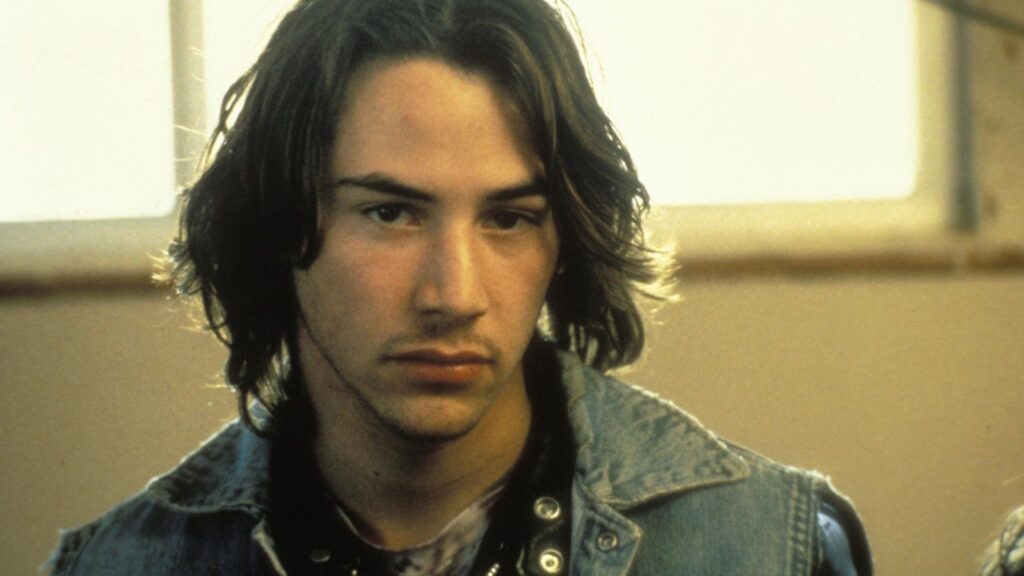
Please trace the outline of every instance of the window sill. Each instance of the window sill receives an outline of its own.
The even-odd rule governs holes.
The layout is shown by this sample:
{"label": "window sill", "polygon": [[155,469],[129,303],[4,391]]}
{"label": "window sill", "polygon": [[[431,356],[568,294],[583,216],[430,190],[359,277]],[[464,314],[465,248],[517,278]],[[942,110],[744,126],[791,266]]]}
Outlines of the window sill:
{"label": "window sill", "polygon": [[[989,245],[974,242],[969,238],[952,238],[943,243],[933,243],[926,247],[905,246],[901,247],[803,250],[799,252],[768,251],[709,255],[680,253],[676,257],[678,268],[677,279],[682,282],[717,280],[744,280],[777,277],[807,279],[821,278],[917,275],[976,275],[1024,272],[1024,246],[1010,245]],[[136,266],[88,272],[79,270],[0,272],[0,299],[25,298],[41,298],[87,294],[143,294],[170,293],[169,285],[154,280],[152,265],[137,264]]]}
{"label": "window sill", "polygon": [[939,246],[874,249],[838,249],[790,253],[768,252],[711,256],[682,254],[677,257],[678,270],[677,277],[682,283],[714,279],[745,279],[763,277],[815,278],[849,276],[987,274],[1024,271],[1024,247],[1005,245],[969,245],[968,240]]}

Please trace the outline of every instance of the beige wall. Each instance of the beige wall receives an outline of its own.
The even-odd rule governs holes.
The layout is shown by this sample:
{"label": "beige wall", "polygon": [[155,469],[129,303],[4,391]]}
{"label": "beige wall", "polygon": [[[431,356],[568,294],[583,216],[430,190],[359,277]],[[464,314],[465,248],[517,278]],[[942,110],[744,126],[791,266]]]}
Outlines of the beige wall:
{"label": "beige wall", "polygon": [[874,546],[879,574],[968,574],[998,522],[1014,504],[1024,504],[1024,312],[1024,274],[1010,277],[935,278],[895,278],[808,282],[787,281],[720,283],[685,286],[686,301],[673,309],[654,336],[653,352],[634,379],[668,396],[724,436],[776,458],[827,473],[859,506]]}
{"label": "beige wall", "polygon": [[[669,397],[727,437],[785,462],[826,471],[859,505],[874,545],[880,574],[966,574],[1005,513],[1024,496],[1024,274],[989,276],[702,282],[683,285],[685,301],[661,312],[646,361],[626,377]],[[225,390],[208,388],[216,379],[221,353],[210,337],[183,329],[189,322],[183,310],[159,295],[0,301],[0,366],[4,366],[0,394],[0,493],[4,494],[0,522],[0,574],[24,573],[42,560],[55,541],[57,527],[81,524],[142,487],[148,478],[168,468],[233,413],[233,397]]]}
{"label": "beige wall", "polygon": [[[828,472],[860,508],[874,545],[880,574],[968,574],[1004,514],[1024,500],[1024,269],[1001,273],[834,276],[798,279],[749,277],[692,279],[680,287],[686,300],[661,312],[645,362],[626,376],[669,397],[727,437],[780,460]],[[147,479],[170,467],[233,414],[233,396],[215,385],[222,354],[209,336],[188,331],[187,313],[159,292],[0,299],[0,574],[28,574],[55,544],[57,527],[81,524],[142,487]],[[1022,40],[989,27],[974,26],[973,137],[978,191],[983,205],[981,233],[954,240],[967,248],[986,240],[1020,248],[1024,243],[1024,59]],[[1013,0],[978,0],[975,4],[1024,21],[1024,4]]]}
{"label": "beige wall", "polygon": [[56,541],[56,528],[76,525],[143,487],[144,481],[174,464],[233,412],[232,398],[225,390],[209,388],[217,381],[219,351],[207,336],[185,330],[187,317],[163,296],[147,295],[0,301],[0,463],[0,574],[27,574],[44,559]]}

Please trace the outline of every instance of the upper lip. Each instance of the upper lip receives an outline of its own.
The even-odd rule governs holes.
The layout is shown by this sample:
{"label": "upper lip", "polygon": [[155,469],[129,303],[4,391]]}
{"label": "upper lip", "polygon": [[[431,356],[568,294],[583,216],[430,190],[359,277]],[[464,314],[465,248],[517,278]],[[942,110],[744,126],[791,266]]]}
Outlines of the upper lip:
{"label": "upper lip", "polygon": [[390,360],[456,365],[463,364],[491,363],[491,357],[483,352],[472,350],[446,350],[439,348],[417,348],[399,352],[389,355]]}

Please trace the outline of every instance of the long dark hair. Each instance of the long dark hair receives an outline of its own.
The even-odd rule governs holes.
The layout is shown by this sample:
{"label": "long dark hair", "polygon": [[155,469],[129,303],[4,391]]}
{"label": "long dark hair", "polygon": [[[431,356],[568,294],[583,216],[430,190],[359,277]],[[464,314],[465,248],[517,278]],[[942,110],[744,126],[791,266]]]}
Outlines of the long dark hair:
{"label": "long dark hair", "polygon": [[567,9],[539,0],[302,0],[285,16],[257,61],[227,92],[196,183],[186,191],[179,235],[169,248],[172,275],[180,294],[201,296],[209,328],[227,345],[226,379],[239,393],[240,414],[251,425],[250,401],[254,398],[272,410],[296,390],[285,390],[294,379],[280,379],[281,367],[294,349],[297,313],[292,270],[307,267],[317,258],[322,231],[320,208],[334,131],[347,82],[357,67],[371,59],[420,55],[436,57],[468,71],[484,74],[506,93],[525,125],[543,165],[560,237],[560,268],[547,293],[548,332],[559,348],[572,351],[600,371],[635,361],[644,346],[644,329],[634,296],[662,275],[643,239],[641,221],[650,201],[629,154],[596,99],[570,28],[573,20]]}

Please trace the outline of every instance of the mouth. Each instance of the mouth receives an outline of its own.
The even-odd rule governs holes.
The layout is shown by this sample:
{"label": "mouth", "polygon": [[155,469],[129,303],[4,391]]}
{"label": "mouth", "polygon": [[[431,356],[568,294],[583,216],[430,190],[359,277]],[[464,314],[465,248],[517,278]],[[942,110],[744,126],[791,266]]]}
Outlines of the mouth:
{"label": "mouth", "polygon": [[474,350],[447,350],[439,348],[420,348],[400,352],[390,355],[389,359],[400,362],[408,362],[429,363],[445,365],[478,364],[488,364],[493,361],[488,354]]}
{"label": "mouth", "polygon": [[419,348],[388,355],[387,360],[395,364],[414,380],[434,384],[464,384],[476,379],[494,363],[493,358],[484,352],[475,350],[449,350],[438,348]]}

